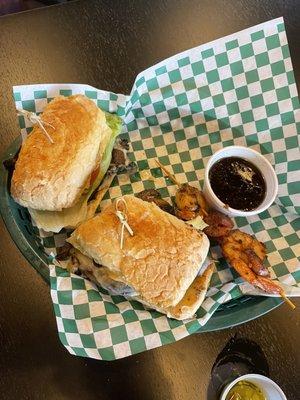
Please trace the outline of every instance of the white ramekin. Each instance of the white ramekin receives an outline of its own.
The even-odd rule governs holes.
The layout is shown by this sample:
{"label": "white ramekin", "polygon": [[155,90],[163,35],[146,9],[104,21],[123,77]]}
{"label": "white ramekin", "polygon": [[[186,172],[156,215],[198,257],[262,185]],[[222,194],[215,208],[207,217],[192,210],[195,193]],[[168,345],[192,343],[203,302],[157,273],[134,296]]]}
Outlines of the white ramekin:
{"label": "white ramekin", "polygon": [[261,388],[267,400],[287,400],[286,396],[278,385],[273,381],[269,378],[265,376],[257,374],[247,374],[242,376],[241,376],[233,381],[225,387],[221,395],[220,400],[226,400],[226,397],[233,386],[240,381],[243,380],[250,382]]}
{"label": "white ramekin", "polygon": [[[232,217],[239,216],[245,217],[258,214],[267,209],[274,201],[278,191],[278,181],[274,169],[268,160],[258,152],[249,148],[241,146],[230,146],[222,149],[213,154],[209,160],[205,168],[204,187],[203,192],[209,206],[222,212]],[[245,211],[234,209],[230,207],[226,207],[224,203],[215,195],[211,187],[209,179],[209,171],[213,164],[225,157],[239,157],[248,160],[258,168],[264,177],[266,185],[266,194],[264,199],[260,206],[253,210],[249,211]]]}

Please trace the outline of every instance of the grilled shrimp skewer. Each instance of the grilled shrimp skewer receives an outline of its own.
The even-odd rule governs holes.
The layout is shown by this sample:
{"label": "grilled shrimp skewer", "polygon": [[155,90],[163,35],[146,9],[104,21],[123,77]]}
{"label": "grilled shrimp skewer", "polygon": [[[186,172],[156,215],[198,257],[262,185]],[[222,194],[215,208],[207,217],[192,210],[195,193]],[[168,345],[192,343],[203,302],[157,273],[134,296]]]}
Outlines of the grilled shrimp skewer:
{"label": "grilled shrimp skewer", "polygon": [[186,183],[180,186],[176,193],[175,198],[176,207],[175,211],[175,215],[179,218],[185,220],[190,220],[195,218],[199,215],[203,217],[208,215],[207,209],[207,205],[204,197],[200,190]]}
{"label": "grilled shrimp skewer", "polygon": [[269,273],[263,262],[266,256],[265,246],[250,235],[239,230],[232,230],[228,235],[223,238],[221,245],[223,255],[230,264],[244,279],[253,285],[271,294],[280,294],[282,288],[269,278],[268,279]]}
{"label": "grilled shrimp skewer", "polygon": [[224,256],[228,262],[240,275],[245,280],[254,286],[270,294],[278,294],[294,309],[295,305],[288,299],[279,284],[269,278],[269,272],[267,268],[263,263],[266,257],[265,245],[250,235],[239,230],[232,230],[234,225],[231,219],[227,216],[216,210],[209,210],[203,194],[196,188],[186,183],[181,185],[172,174],[157,160],[155,161],[164,172],[179,188],[175,196],[175,215],[179,218],[188,221],[200,215],[208,226],[203,230],[207,235],[219,242]]}
{"label": "grilled shrimp skewer", "polygon": [[265,245],[250,235],[239,230],[232,230],[233,226],[233,223],[230,218],[217,211],[212,211],[204,219],[209,226],[204,229],[204,232],[210,237],[212,237],[218,240],[221,246],[222,252],[228,262],[246,281],[270,294],[278,294],[282,291],[281,287],[269,278],[269,271],[263,262],[266,257]]}
{"label": "grilled shrimp skewer", "polygon": [[283,299],[292,309],[296,308],[292,301],[286,297],[285,293],[281,286],[276,281],[269,279],[269,272],[267,268],[263,263],[266,257],[265,245],[250,235],[239,230],[231,230],[228,234],[221,239],[221,247],[223,255],[231,266],[239,273],[242,278],[254,286],[270,294],[279,294]]}
{"label": "grilled shrimp skewer", "polygon": [[174,176],[157,160],[155,160],[158,165],[164,172],[172,182],[179,186],[175,196],[175,215],[179,218],[186,221],[191,220],[199,216],[203,217],[208,215],[208,207],[205,198],[200,190],[188,184],[189,183],[180,184]]}

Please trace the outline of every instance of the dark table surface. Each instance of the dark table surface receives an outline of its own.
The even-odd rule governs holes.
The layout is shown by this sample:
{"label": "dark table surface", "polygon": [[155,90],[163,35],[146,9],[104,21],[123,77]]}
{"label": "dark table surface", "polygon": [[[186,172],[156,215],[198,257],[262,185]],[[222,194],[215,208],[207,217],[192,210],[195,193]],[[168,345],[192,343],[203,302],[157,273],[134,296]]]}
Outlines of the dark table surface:
{"label": "dark table surface", "polygon": [[[19,134],[12,97],[12,85],[29,83],[78,82],[117,92],[128,93],[137,73],[162,59],[186,49],[276,17],[284,16],[296,80],[300,83],[300,2],[296,0],[224,0],[180,1],[174,0],[108,1],[78,1],[0,18],[1,51],[0,56],[0,133],[1,152]],[[299,311],[293,312],[284,305],[265,316],[242,326],[220,332],[194,335],[179,342],[125,359],[112,362],[102,362],[70,356],[59,342],[48,287],[21,255],[1,222],[0,234],[0,399],[127,399],[205,399],[210,370],[215,358],[228,339],[235,333],[254,339],[263,347],[270,365],[271,376],[285,391],[289,400],[300,400],[300,326]],[[295,302],[300,309],[300,300]]]}

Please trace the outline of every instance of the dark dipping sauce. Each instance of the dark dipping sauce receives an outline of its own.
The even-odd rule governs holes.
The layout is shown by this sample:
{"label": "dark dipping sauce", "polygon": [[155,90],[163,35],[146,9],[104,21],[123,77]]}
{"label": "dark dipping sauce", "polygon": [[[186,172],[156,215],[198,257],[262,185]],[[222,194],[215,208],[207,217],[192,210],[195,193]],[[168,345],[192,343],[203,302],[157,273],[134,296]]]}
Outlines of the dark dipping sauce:
{"label": "dark dipping sauce", "polygon": [[263,175],[261,173],[253,164],[246,160],[238,157],[227,157],[216,162],[211,168],[209,172],[209,178],[211,187],[216,196],[224,203],[234,209],[245,211],[250,211],[256,209],[261,204],[264,199],[266,191],[266,186]]}

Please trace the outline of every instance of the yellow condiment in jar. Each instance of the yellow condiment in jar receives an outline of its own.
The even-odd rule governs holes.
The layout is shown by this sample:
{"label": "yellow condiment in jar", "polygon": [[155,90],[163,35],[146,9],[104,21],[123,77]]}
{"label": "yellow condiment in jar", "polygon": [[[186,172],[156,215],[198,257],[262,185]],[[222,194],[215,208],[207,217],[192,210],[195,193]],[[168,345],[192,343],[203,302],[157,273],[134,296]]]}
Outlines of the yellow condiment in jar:
{"label": "yellow condiment in jar", "polygon": [[247,381],[240,381],[235,385],[233,386],[226,397],[226,400],[266,400],[266,398],[262,391],[259,387],[252,383]]}

